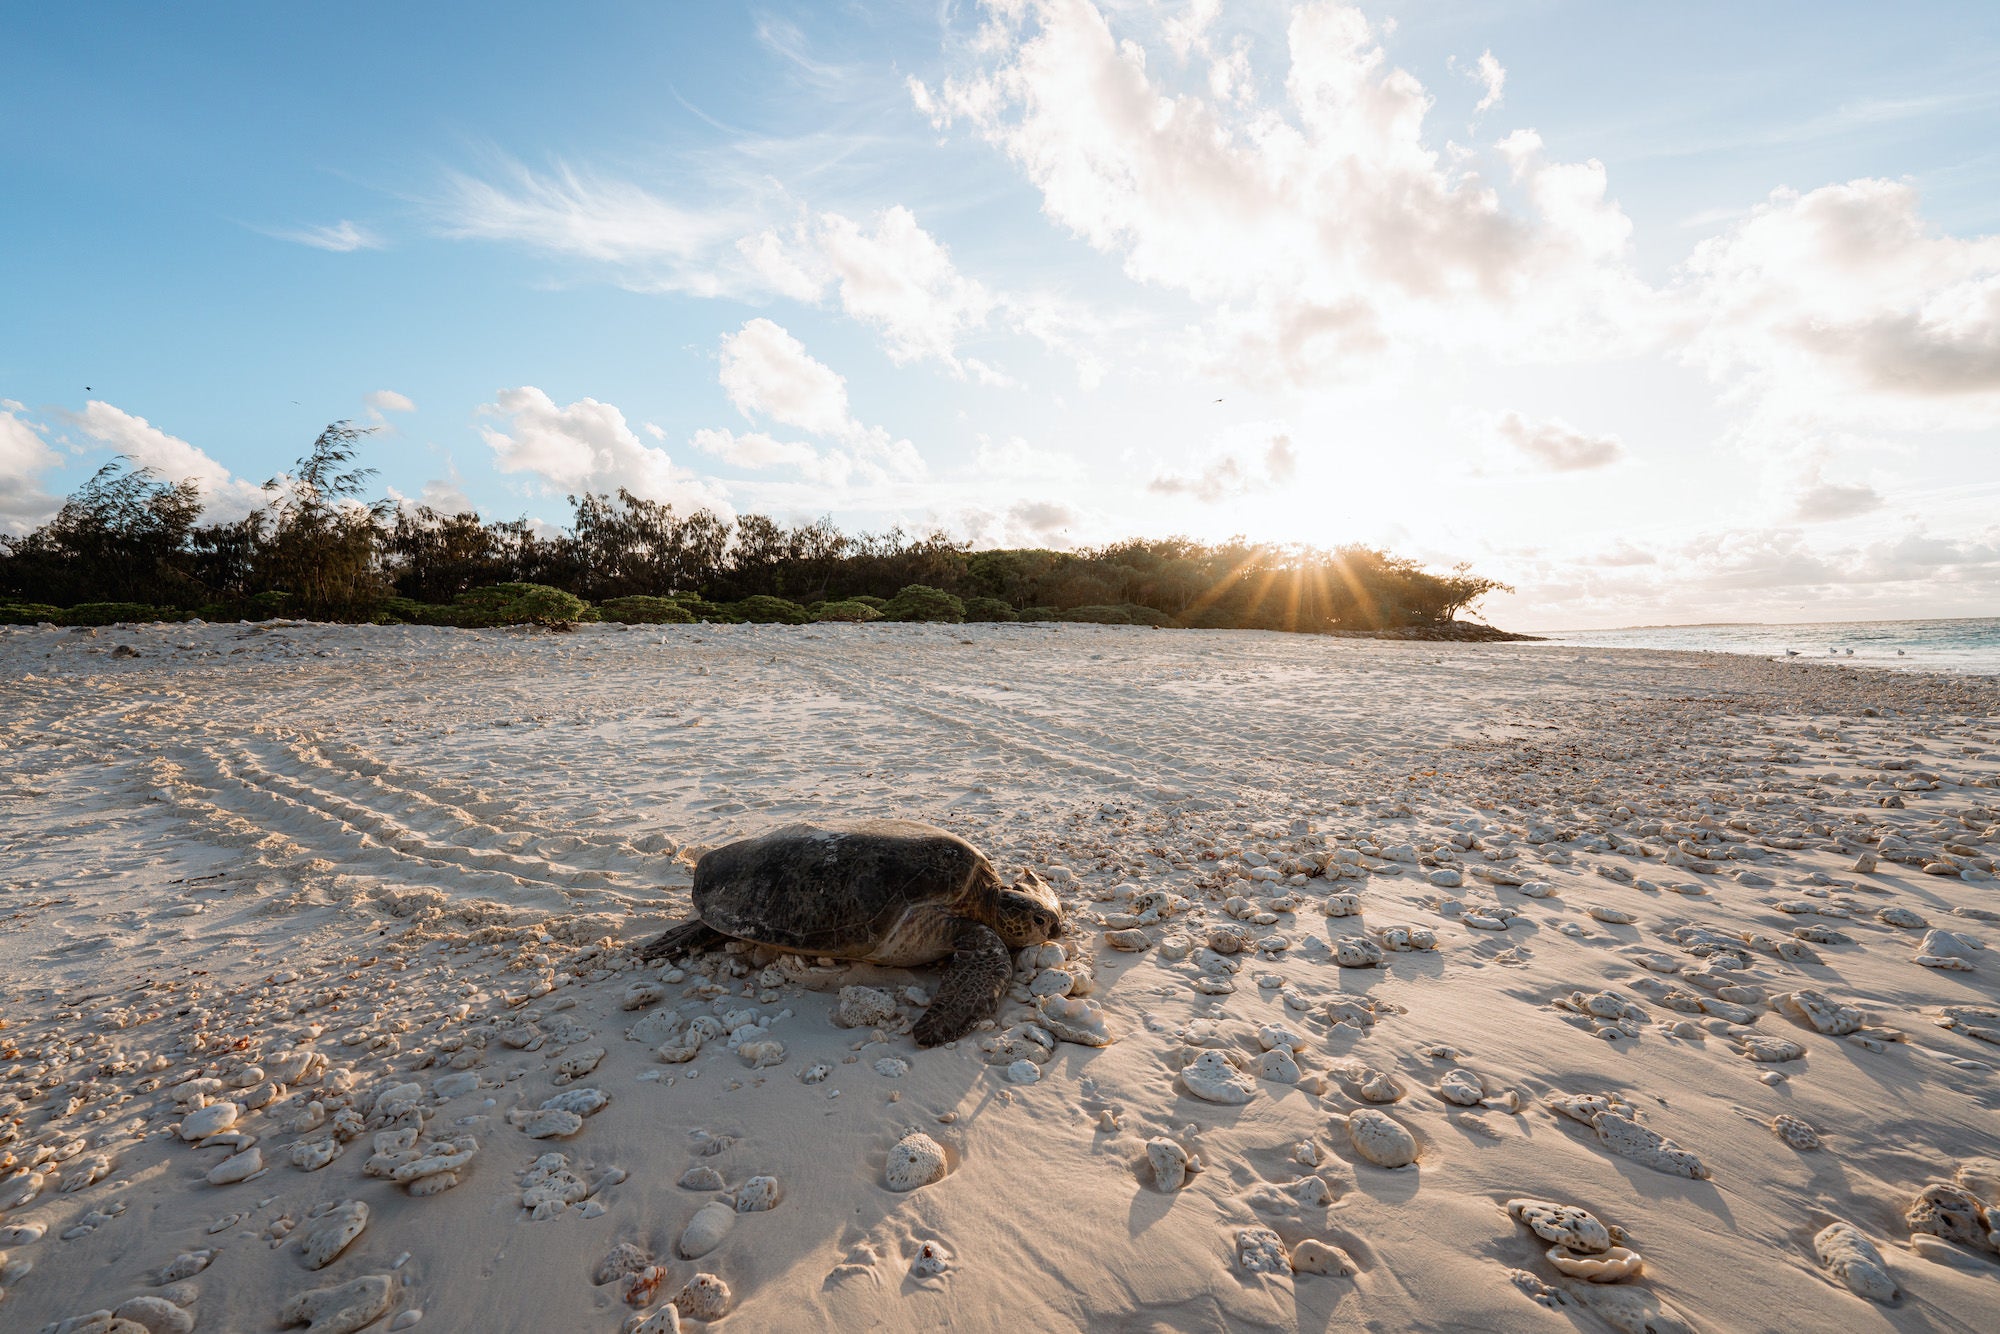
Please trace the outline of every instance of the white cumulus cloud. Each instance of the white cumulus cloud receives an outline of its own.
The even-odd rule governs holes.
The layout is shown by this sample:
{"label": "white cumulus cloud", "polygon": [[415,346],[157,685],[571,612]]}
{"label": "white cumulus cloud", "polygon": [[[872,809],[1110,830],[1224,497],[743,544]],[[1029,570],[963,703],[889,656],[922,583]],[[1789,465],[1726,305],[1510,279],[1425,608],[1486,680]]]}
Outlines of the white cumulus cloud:
{"label": "white cumulus cloud", "polygon": [[1290,436],[1283,432],[1272,434],[1260,445],[1226,448],[1216,453],[1195,471],[1160,471],[1147,484],[1148,491],[1164,495],[1185,495],[1209,504],[1230,498],[1273,491],[1291,481],[1296,474],[1298,458]]}
{"label": "white cumulus cloud", "polygon": [[1500,414],[1495,424],[1496,432],[1505,443],[1534,464],[1552,471],[1582,471],[1606,467],[1622,459],[1627,451],[1616,435],[1592,435],[1579,430],[1558,418],[1535,422],[1515,410]]}
{"label": "white cumulus cloud", "polygon": [[500,390],[494,402],[480,406],[479,413],[504,419],[504,428],[481,424],[480,432],[501,472],[530,474],[553,488],[570,493],[614,491],[621,487],[644,499],[671,503],[685,511],[708,508],[727,518],[734,514],[721,487],[674,465],[666,451],[641,442],[618,407],[587,397],[562,407],[536,386]]}
{"label": "white cumulus cloud", "polygon": [[844,443],[860,470],[873,479],[922,476],[927,468],[910,440],[892,438],[886,430],[857,421],[850,408],[845,378],[809,354],[802,343],[777,323],[761,317],[746,322],[736,333],[723,336],[719,380],[733,405],[753,422],[761,417]]}
{"label": "white cumulus cloud", "polygon": [[881,330],[891,358],[900,363],[930,356],[956,368],[953,347],[965,331],[984,322],[993,302],[982,286],[958,273],[945,247],[918,225],[909,209],[898,206],[883,211],[870,232],[839,214],[823,215],[821,244],[827,263],[838,280],[841,303],[848,314]]}
{"label": "white cumulus cloud", "polygon": [[891,359],[899,364],[932,358],[960,375],[966,369],[954,351],[965,334],[985,323],[996,302],[983,285],[959,272],[944,245],[919,225],[910,209],[898,204],[880,212],[867,227],[839,213],[829,212],[785,230],[769,229],[739,242],[739,250],[774,290],[802,301],[819,302],[831,286],[845,314],[877,330]]}
{"label": "white cumulus cloud", "polygon": [[1476,113],[1483,113],[1500,104],[1503,99],[1506,76],[1506,71],[1490,50],[1482,53],[1471,72],[1473,76],[1483,87],[1483,96],[1474,109]]}
{"label": "white cumulus cloud", "polygon": [[762,416],[821,436],[841,436],[854,429],[844,378],[810,355],[799,340],[770,319],[754,318],[721,341],[720,382],[732,403],[749,418]]}
{"label": "white cumulus cloud", "polygon": [[1863,483],[1837,483],[1815,478],[1795,498],[1793,517],[1804,522],[1821,522],[1855,517],[1881,508],[1883,499],[1873,486]]}
{"label": "white cumulus cloud", "polygon": [[1062,550],[1075,547],[1084,528],[1101,528],[1101,516],[1088,514],[1063,500],[1029,498],[997,508],[976,505],[961,509],[948,516],[949,526],[966,537],[978,549],[1032,547]]}
{"label": "white cumulus cloud", "polygon": [[1916,190],[1906,182],[1863,178],[1806,192],[1779,190],[1738,225],[1696,247],[1687,265],[1682,293],[1703,321],[1690,353],[1724,380],[1739,381],[1761,397],[1764,412],[1797,420],[1869,420],[1901,427],[1978,428],[2000,423],[2000,235],[1962,238],[1941,233],[1923,217]]}
{"label": "white cumulus cloud", "polygon": [[376,413],[396,412],[407,413],[416,411],[416,406],[412,400],[402,393],[391,390],[383,389],[369,392],[364,398],[365,405]]}
{"label": "white cumulus cloud", "polygon": [[[1127,275],[1207,304],[1223,368],[1251,382],[1309,382],[1356,373],[1355,359],[1426,343],[1477,343],[1515,353],[1542,345],[1595,354],[1623,339],[1650,295],[1624,264],[1629,225],[1608,197],[1602,165],[1545,162],[1534,137],[1514,139],[1504,157],[1529,208],[1510,212],[1492,184],[1426,142],[1423,125],[1432,100],[1418,79],[1392,65],[1365,17],[1352,8],[1316,2],[1291,10],[1284,95],[1236,104],[1172,89],[1150,66],[1142,42],[1122,36],[1089,0],[1029,0],[995,7],[975,68],[914,93],[941,127],[963,122],[1001,149],[1041,192],[1045,214],[1101,251],[1121,257]],[[1120,24],[1140,22],[1136,12],[1119,10]]]}
{"label": "white cumulus cloud", "polygon": [[81,413],[62,413],[68,423],[89,438],[130,459],[137,466],[152,469],[170,484],[193,479],[201,487],[205,511],[211,519],[228,520],[239,519],[269,499],[260,485],[234,477],[228,469],[194,445],[108,403],[91,399]]}
{"label": "white cumulus cloud", "polygon": [[807,479],[838,487],[846,484],[855,471],[855,459],[840,450],[822,451],[807,443],[780,441],[762,432],[737,433],[726,429],[703,428],[694,432],[690,441],[698,450],[732,466],[750,470],[793,468]]}
{"label": "white cumulus cloud", "polygon": [[20,402],[0,399],[0,527],[13,532],[27,531],[50,516],[61,503],[44,491],[44,475],[58,466],[61,458],[47,443],[39,426],[20,415],[26,410]]}
{"label": "white cumulus cloud", "polygon": [[998,442],[982,436],[978,442],[974,457],[974,469],[979,475],[999,480],[1074,481],[1083,478],[1084,468],[1079,458],[1065,452],[1034,446],[1018,435]]}

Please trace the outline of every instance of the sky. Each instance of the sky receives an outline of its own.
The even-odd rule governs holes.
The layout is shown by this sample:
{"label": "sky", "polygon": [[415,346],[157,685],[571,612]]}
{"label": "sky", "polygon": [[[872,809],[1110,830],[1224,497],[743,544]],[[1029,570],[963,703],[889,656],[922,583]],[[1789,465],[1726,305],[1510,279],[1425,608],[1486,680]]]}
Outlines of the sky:
{"label": "sky", "polygon": [[1367,545],[1512,584],[1482,610],[1509,628],[2000,615],[2000,4],[1603,4],[1580,0],[1405,0],[1355,6],[1210,0],[714,5],[10,5],[0,29],[0,532],[24,532],[113,456],[200,483],[215,517],[240,516],[330,420],[375,427],[362,456],[403,502],[563,524],[570,494],[621,488],[683,508],[835,520],[850,531],[941,526],[977,545],[1091,546],[1137,535]]}

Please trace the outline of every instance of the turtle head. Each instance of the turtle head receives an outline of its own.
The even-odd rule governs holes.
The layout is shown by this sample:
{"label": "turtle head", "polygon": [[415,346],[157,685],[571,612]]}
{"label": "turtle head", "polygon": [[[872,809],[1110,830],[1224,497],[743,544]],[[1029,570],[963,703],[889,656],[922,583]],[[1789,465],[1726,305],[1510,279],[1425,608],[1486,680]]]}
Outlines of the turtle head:
{"label": "turtle head", "polygon": [[997,888],[994,894],[994,929],[1011,948],[1019,948],[1052,940],[1062,934],[1064,928],[1061,906],[1052,889],[1031,870],[1024,868],[1020,877],[1013,885]]}

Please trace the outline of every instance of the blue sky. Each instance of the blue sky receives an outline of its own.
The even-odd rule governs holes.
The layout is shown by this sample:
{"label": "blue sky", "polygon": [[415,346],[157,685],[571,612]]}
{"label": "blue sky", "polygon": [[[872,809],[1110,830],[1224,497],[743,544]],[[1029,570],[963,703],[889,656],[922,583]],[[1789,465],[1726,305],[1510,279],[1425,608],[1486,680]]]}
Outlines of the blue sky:
{"label": "blue sky", "polygon": [[1680,619],[1992,613],[2000,602],[2000,210],[2000,6],[1212,3],[972,5],[15,6],[0,21],[8,68],[0,96],[0,526],[28,526],[115,452],[203,481],[226,514],[337,417],[381,424],[366,456],[400,496],[561,523],[568,491],[626,486],[678,503],[872,526],[943,524],[980,544],[1078,545],[1140,533],[1381,544],[1441,565],[1466,560],[1520,588],[1488,609],[1501,622],[1552,627]]}

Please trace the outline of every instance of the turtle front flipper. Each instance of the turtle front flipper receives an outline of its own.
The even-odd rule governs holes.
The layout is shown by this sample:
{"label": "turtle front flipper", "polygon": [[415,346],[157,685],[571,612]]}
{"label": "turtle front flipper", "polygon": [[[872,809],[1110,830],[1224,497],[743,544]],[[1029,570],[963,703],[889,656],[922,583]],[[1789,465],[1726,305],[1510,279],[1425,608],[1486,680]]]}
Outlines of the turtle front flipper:
{"label": "turtle front flipper", "polygon": [[1012,975],[1011,951],[996,931],[982,924],[966,920],[957,929],[953,938],[954,952],[945,967],[934,999],[912,1032],[919,1046],[930,1048],[958,1038],[995,1009]]}
{"label": "turtle front flipper", "polygon": [[715,930],[698,920],[675,925],[638,949],[639,958],[646,961],[689,956],[720,945],[731,938]]}

